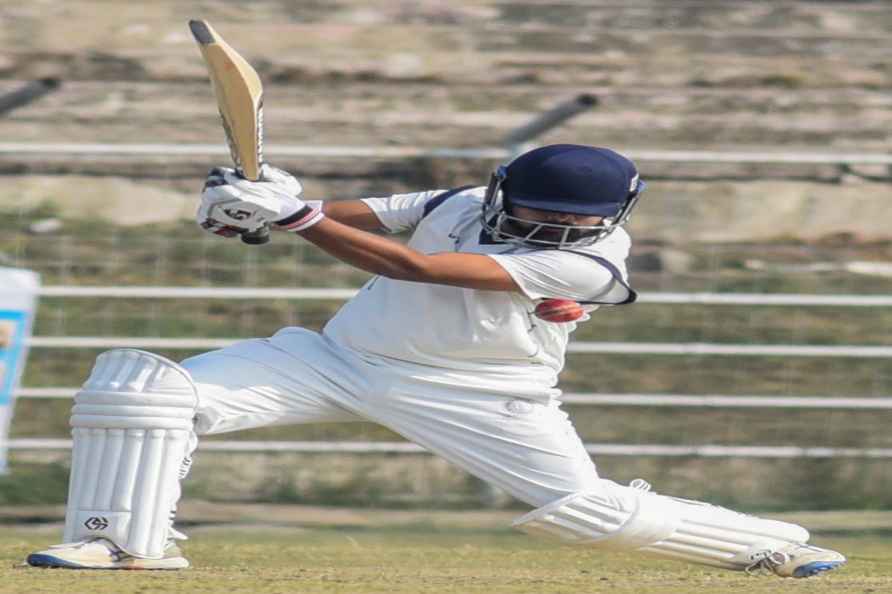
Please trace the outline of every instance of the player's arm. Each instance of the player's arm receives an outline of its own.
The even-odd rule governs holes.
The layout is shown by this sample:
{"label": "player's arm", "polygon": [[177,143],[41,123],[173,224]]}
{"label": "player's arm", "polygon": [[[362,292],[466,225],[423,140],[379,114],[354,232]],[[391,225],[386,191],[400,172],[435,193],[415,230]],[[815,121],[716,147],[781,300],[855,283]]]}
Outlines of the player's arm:
{"label": "player's arm", "polygon": [[367,231],[381,231],[394,233],[414,228],[424,215],[426,205],[430,199],[440,194],[440,190],[399,194],[381,198],[374,198],[322,201],[309,201],[312,205],[320,207],[325,216],[348,226]]}
{"label": "player's arm", "polygon": [[507,291],[520,291],[519,287],[505,269],[494,260],[486,255],[447,252],[432,254],[425,254],[397,242],[344,224],[326,217],[312,226],[297,232],[304,238],[341,261],[375,274],[399,280],[449,285],[482,290]]}
{"label": "player's arm", "polygon": [[326,217],[347,226],[367,231],[373,231],[386,230],[386,228],[372,209],[362,200],[339,200],[323,202],[321,208]]}
{"label": "player's arm", "polygon": [[628,284],[623,260],[627,257],[630,245],[627,235],[619,229],[609,241],[610,245],[604,249],[610,253],[614,261],[607,260],[601,253],[583,250],[537,250],[528,253],[489,254],[490,258],[497,262],[515,281],[521,292],[531,300],[558,298],[594,305],[620,304],[634,302],[636,294]]}
{"label": "player's arm", "polygon": [[399,243],[368,232],[359,227],[385,228],[390,232],[412,227],[422,217],[426,200],[438,192],[397,195],[384,199],[365,199],[362,207],[349,200],[345,206],[326,206],[318,202],[305,202],[299,198],[301,187],[298,181],[284,171],[264,165],[262,180],[257,182],[242,179],[231,169],[215,168],[208,177],[197,216],[198,223],[207,231],[228,237],[258,228],[269,223],[279,230],[297,233],[338,259],[366,271],[400,280],[450,285],[477,289],[503,291],[519,291],[519,287],[505,269],[489,257],[482,255],[454,253],[425,254]]}

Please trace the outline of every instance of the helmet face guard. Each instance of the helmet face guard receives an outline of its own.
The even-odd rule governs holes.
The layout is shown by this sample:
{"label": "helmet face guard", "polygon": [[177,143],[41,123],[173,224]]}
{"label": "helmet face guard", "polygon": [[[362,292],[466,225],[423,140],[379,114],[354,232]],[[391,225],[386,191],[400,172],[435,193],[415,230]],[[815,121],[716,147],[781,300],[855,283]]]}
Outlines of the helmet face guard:
{"label": "helmet face guard", "polygon": [[501,166],[492,174],[483,203],[481,221],[484,228],[494,240],[523,245],[531,247],[558,249],[589,246],[608,237],[615,229],[623,225],[629,220],[631,213],[646,185],[643,181],[639,181],[614,216],[603,218],[600,224],[591,226],[551,223],[521,218],[510,213],[511,207],[510,200],[503,195],[501,188],[507,176],[507,167]]}

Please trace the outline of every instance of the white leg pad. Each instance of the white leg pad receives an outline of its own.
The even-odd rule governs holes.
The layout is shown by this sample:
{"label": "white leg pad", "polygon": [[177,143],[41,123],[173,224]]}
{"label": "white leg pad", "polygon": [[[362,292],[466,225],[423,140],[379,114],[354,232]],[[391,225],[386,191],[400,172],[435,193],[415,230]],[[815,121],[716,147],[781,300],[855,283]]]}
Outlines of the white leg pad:
{"label": "white leg pad", "polygon": [[197,406],[197,391],[187,371],[172,361],[154,354],[133,349],[117,349],[100,354],[88,380],[76,395],[71,420],[73,439],[72,462],[64,541],[71,542],[93,537],[106,538],[131,555],[147,558],[162,558],[171,527],[174,510],[180,495],[179,480],[188,468],[191,453],[197,442],[193,429],[193,420]]}
{"label": "white leg pad", "polygon": [[556,536],[573,543],[596,545],[606,549],[627,550],[636,549],[660,556],[731,569],[744,569],[755,560],[753,556],[764,550],[774,550],[790,542],[803,543],[809,539],[808,531],[797,525],[740,514],[727,509],[695,501],[678,499],[619,485],[610,481],[602,481],[604,488],[596,492],[572,494],[535,510],[515,520],[514,526],[528,533]]}

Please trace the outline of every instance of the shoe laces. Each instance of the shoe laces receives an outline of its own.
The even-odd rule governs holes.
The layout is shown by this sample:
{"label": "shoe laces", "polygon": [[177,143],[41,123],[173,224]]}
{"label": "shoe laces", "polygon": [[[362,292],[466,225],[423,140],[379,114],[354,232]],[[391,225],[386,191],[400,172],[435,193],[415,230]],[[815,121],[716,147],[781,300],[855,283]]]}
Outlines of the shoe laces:
{"label": "shoe laces", "polygon": [[643,492],[647,492],[651,491],[651,484],[641,478],[637,478],[629,483],[629,487],[635,489],[639,490]]}
{"label": "shoe laces", "polygon": [[769,573],[776,573],[773,569],[786,563],[790,560],[790,555],[781,551],[774,551],[766,549],[755,553],[749,556],[754,562],[745,567],[745,572],[750,575],[755,575]]}
{"label": "shoe laces", "polygon": [[52,545],[50,549],[83,548],[82,547],[95,543],[101,542],[104,547],[108,550],[109,554],[114,561],[120,561],[126,554],[111,541],[105,538],[99,537],[93,537],[80,540]]}
{"label": "shoe laces", "polygon": [[[750,557],[752,563],[745,567],[745,572],[750,575],[769,573],[775,573],[774,568],[778,567],[790,561],[792,557],[787,553],[783,551],[766,549],[753,553]],[[671,499],[685,503],[722,509],[726,511],[731,512],[742,517],[750,517],[745,514],[700,501],[672,497]],[[637,478],[629,483],[628,487],[643,492],[651,492],[651,484],[642,478]],[[799,546],[810,548],[814,548],[804,543]]]}

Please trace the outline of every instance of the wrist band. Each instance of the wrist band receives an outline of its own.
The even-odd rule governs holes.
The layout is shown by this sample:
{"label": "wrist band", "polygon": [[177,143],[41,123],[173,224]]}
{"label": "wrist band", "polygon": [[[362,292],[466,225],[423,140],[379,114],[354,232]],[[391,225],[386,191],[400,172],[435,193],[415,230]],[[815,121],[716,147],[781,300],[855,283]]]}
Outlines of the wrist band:
{"label": "wrist band", "polygon": [[321,201],[312,201],[319,204],[319,206],[312,205],[308,203],[301,209],[292,215],[275,223],[275,229],[292,232],[304,230],[316,224],[325,217],[321,209]]}

